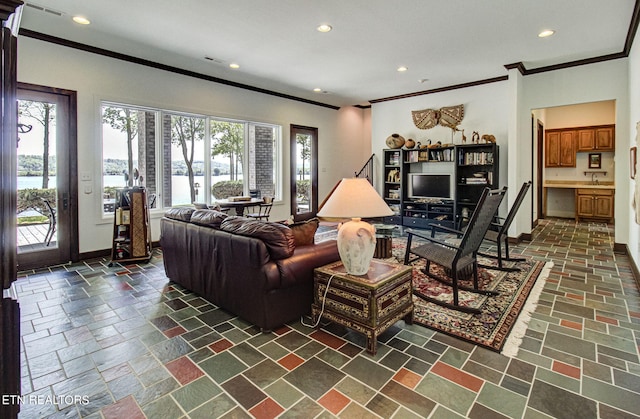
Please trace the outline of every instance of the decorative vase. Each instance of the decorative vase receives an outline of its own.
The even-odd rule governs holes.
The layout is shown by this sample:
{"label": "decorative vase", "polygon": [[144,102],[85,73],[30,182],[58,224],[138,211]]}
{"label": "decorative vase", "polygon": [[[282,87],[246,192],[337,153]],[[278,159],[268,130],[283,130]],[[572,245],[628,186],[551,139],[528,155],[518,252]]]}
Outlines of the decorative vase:
{"label": "decorative vase", "polygon": [[337,243],[338,251],[344,266],[347,273],[354,275],[365,275],[368,271],[376,248],[375,227],[359,218],[352,218],[352,220],[341,225],[338,230]]}
{"label": "decorative vase", "polygon": [[400,135],[396,133],[395,133],[391,135],[386,139],[386,144],[388,148],[393,149],[401,148],[405,143],[405,139]]}
{"label": "decorative vase", "polygon": [[407,149],[412,149],[414,148],[416,144],[414,140],[410,138],[405,141],[405,144],[404,144]]}

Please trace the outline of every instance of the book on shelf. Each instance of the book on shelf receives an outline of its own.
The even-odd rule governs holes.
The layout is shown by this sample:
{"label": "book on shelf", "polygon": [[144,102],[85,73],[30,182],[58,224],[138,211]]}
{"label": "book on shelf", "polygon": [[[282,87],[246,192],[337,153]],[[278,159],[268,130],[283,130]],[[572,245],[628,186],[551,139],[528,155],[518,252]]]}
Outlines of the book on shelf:
{"label": "book on shelf", "polygon": [[463,179],[465,184],[486,184],[488,183],[487,178],[480,178],[472,177],[468,177]]}
{"label": "book on shelf", "polygon": [[466,153],[461,150],[459,155],[459,159],[458,163],[461,165],[489,165],[493,164],[493,152],[466,152]]}
{"label": "book on shelf", "polygon": [[416,162],[437,161],[443,161],[445,162],[454,161],[455,152],[453,148],[437,148],[433,149],[408,150],[405,158],[405,162],[410,163]]}

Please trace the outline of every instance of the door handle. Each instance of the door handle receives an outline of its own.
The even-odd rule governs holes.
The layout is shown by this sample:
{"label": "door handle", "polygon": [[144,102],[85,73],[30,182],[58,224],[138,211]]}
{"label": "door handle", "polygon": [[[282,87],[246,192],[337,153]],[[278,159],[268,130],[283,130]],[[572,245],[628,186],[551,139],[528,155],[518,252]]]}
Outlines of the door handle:
{"label": "door handle", "polygon": [[62,204],[63,210],[67,210],[69,205],[69,194],[67,193],[63,193],[62,196]]}

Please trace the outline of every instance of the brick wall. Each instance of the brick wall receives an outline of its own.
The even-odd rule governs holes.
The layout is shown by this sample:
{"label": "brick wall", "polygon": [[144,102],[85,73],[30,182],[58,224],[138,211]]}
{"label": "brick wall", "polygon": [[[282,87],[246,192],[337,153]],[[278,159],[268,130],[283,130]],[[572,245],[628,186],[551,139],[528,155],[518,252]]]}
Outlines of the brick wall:
{"label": "brick wall", "polygon": [[273,162],[274,144],[274,131],[273,127],[250,125],[249,163],[249,189],[259,189],[262,196],[275,196],[274,161]]}
{"label": "brick wall", "polygon": [[156,135],[155,118],[155,114],[151,112],[138,111],[138,169],[143,178],[142,184],[147,187],[147,196],[157,193],[156,187],[157,169],[156,165],[155,146]]}
{"label": "brick wall", "polygon": [[172,196],[171,192],[172,188],[171,167],[171,116],[164,114],[162,121],[163,143],[162,147],[163,151],[163,179],[162,192],[163,206],[167,208],[172,206]]}

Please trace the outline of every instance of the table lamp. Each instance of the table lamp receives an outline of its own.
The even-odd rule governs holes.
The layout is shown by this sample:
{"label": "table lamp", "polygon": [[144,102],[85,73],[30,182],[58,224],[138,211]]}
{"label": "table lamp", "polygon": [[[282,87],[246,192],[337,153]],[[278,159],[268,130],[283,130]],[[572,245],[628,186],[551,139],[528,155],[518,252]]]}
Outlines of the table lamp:
{"label": "table lamp", "polygon": [[354,275],[363,275],[367,273],[376,248],[375,227],[368,223],[360,219],[393,215],[393,212],[366,178],[344,178],[330,196],[318,213],[318,217],[343,218],[351,218],[351,220],[338,227],[337,245],[341,259],[347,273]]}

